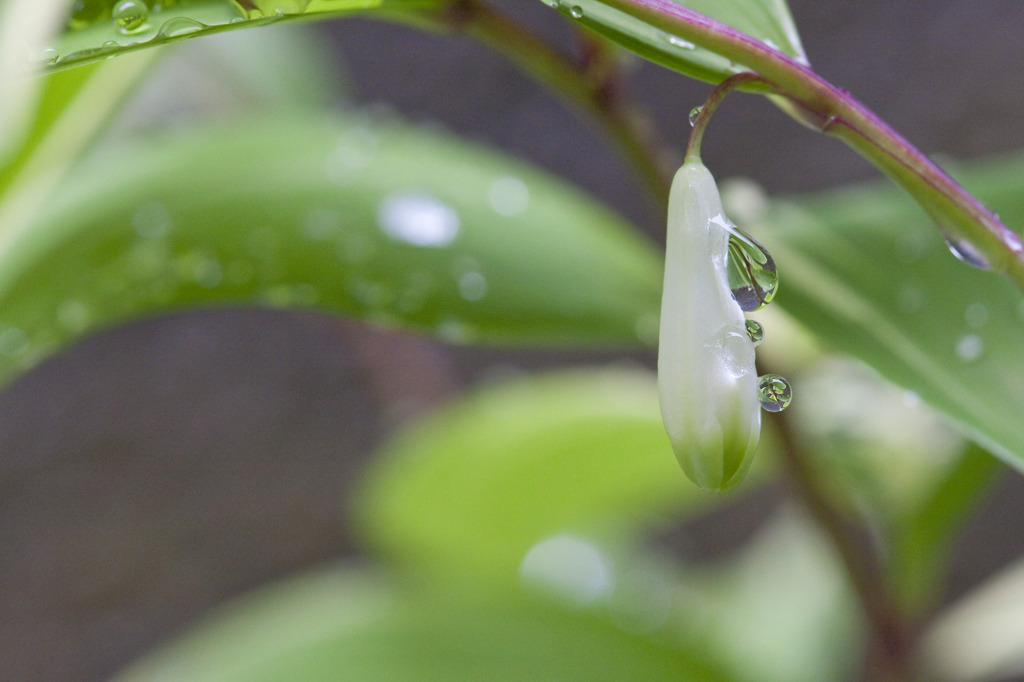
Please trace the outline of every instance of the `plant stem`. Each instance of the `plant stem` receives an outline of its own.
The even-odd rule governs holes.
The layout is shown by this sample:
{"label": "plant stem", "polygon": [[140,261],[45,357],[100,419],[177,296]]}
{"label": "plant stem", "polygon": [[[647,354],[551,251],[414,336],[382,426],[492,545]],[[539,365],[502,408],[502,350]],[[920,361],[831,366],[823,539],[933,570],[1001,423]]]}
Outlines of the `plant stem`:
{"label": "plant stem", "polygon": [[858,538],[821,485],[785,414],[775,414],[771,420],[782,441],[781,458],[798,495],[813,518],[830,539],[838,553],[860,602],[871,631],[871,638],[867,661],[867,679],[876,682],[905,682],[909,680],[912,645],[912,631],[905,615],[892,594],[881,568],[881,558],[869,551],[870,544]]}
{"label": "plant stem", "polygon": [[728,94],[740,87],[754,82],[767,83],[763,78],[753,72],[743,72],[730,77],[723,81],[714,89],[705,102],[699,109],[699,113],[695,119],[691,119],[693,128],[687,145],[686,158],[699,160],[704,132],[711,118],[718,107]]}
{"label": "plant stem", "polygon": [[872,162],[917,200],[938,225],[945,238],[967,242],[993,269],[1003,273],[1024,291],[1024,246],[1019,235],[1003,225],[999,218],[968,193],[923,154],[850,94],[830,84],[807,67],[748,35],[668,0],[601,0],[604,4],[736,62],[756,72],[775,85],[788,102],[780,103],[782,108],[802,122],[838,138]]}
{"label": "plant stem", "polygon": [[665,158],[664,148],[638,110],[630,106],[622,96],[620,75],[605,45],[582,33],[586,57],[579,65],[539,40],[527,29],[495,9],[478,0],[454,0],[439,13],[435,10],[426,11],[426,15],[440,25],[463,32],[495,50],[545,86],[565,103],[577,109],[602,126],[623,156],[637,171],[644,187],[650,192],[657,205],[665,206],[676,163],[659,162]]}

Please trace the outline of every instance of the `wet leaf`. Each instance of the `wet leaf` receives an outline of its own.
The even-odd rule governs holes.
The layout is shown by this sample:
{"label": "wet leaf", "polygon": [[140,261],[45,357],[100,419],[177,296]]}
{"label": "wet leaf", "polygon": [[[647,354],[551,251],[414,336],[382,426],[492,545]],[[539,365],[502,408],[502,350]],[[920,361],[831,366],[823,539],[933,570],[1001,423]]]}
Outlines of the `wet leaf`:
{"label": "wet leaf", "polygon": [[495,600],[444,592],[417,594],[395,588],[364,571],[343,568],[326,570],[284,582],[237,601],[176,642],[147,657],[114,679],[118,682],[151,682],[185,677],[206,682],[269,682],[278,680],[376,682],[382,680],[416,680],[420,682],[531,682],[554,679],[599,682],[678,680],[682,682],[723,682],[726,678],[709,666],[695,647],[681,650],[614,627],[608,622],[511,595]]}
{"label": "wet leaf", "polygon": [[[581,25],[586,26],[620,44],[640,56],[689,76],[713,83],[719,82],[745,68],[726,58],[637,19],[617,8],[621,3],[606,2],[602,0],[563,0],[557,4],[559,10]],[[799,61],[806,62],[804,51],[785,0],[670,0],[675,4],[693,10],[749,35]]]}
{"label": "wet leaf", "polygon": [[251,304],[306,307],[345,313],[374,322],[423,330],[454,342],[501,343],[609,343],[631,345],[656,333],[660,267],[656,251],[618,218],[557,179],[508,158],[445,137],[397,124],[376,125],[367,121],[295,116],[217,126],[122,145],[77,168],[31,222],[6,224],[0,238],[0,354],[7,369],[28,364],[84,333],[135,317],[198,305]]}

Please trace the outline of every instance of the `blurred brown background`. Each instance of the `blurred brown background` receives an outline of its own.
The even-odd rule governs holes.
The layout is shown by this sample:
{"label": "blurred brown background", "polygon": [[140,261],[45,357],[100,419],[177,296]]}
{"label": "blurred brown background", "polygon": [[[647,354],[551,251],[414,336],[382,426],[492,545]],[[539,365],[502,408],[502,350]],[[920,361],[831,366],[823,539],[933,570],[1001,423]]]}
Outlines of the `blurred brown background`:
{"label": "blurred brown background", "polygon": [[[313,563],[343,557],[355,551],[346,530],[345,497],[365,458],[396,424],[482,376],[522,368],[612,360],[614,355],[460,349],[309,314],[239,310],[197,313],[141,322],[92,337],[20,379],[0,394],[0,680],[98,681],[224,599]],[[793,12],[815,70],[865,101],[927,153],[972,158],[1024,148],[1024,5],[1016,0],[972,2],[941,0],[833,2],[790,0]],[[501,59],[467,39],[438,37],[364,19],[322,25],[344,60],[360,102],[388,102],[405,118],[442,123],[460,134],[501,147],[570,179],[657,235],[662,225],[626,169],[583,122]],[[722,108],[704,151],[717,176],[748,175],[774,193],[804,192],[876,175],[873,169],[838,143],[804,130],[759,98],[744,97]],[[979,513],[959,546],[954,571],[956,595],[1023,551],[1024,481],[1012,474]],[[629,92],[646,105],[662,133],[679,148],[688,132],[685,114],[707,94],[709,87],[639,62],[630,75]],[[709,538],[741,538],[752,514],[724,513],[687,531],[695,551],[720,550]],[[562,18],[535,0],[507,0],[501,6],[554,41],[566,39]],[[771,490],[748,503],[763,507],[775,503]]]}

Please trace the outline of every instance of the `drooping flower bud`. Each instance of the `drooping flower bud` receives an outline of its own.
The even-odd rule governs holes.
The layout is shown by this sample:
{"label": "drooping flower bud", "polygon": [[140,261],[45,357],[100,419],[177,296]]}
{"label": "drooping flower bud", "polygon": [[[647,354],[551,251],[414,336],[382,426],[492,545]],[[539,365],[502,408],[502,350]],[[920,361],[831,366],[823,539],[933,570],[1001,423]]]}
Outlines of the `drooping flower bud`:
{"label": "drooping flower bud", "polygon": [[659,340],[658,378],[662,417],[676,456],[685,474],[702,489],[721,492],[736,486],[748,470],[758,443],[761,419],[753,344],[747,334],[744,315],[729,286],[727,268],[730,221],[725,217],[714,178],[698,159],[689,157],[673,179],[670,195],[665,268]]}

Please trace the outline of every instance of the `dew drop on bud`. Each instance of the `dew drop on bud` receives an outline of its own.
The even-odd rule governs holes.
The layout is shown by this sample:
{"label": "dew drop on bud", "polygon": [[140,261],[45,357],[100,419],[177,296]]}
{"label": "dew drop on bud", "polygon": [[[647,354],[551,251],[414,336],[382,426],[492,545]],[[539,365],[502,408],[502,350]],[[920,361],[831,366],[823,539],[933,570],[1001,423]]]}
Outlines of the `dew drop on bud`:
{"label": "dew drop on bud", "polygon": [[757,321],[748,319],[745,323],[746,331],[748,337],[755,347],[761,344],[764,338],[764,327]]}
{"label": "dew drop on bud", "polygon": [[792,399],[792,390],[788,380],[778,374],[766,374],[758,378],[758,396],[761,407],[768,412],[779,412],[787,408]]}
{"label": "dew drop on bud", "polygon": [[691,127],[694,127],[698,118],[700,114],[703,109],[703,106],[697,106],[690,110],[688,117],[689,123]]}
{"label": "dew drop on bud", "polygon": [[579,6],[573,5],[570,10],[570,15],[575,19],[581,19],[584,14],[583,9]]}
{"label": "dew drop on bud", "polygon": [[773,300],[778,288],[778,279],[777,268],[768,250],[753,238],[732,224],[725,225],[730,233],[728,253],[728,280],[734,298],[744,312],[751,312],[761,309]]}

